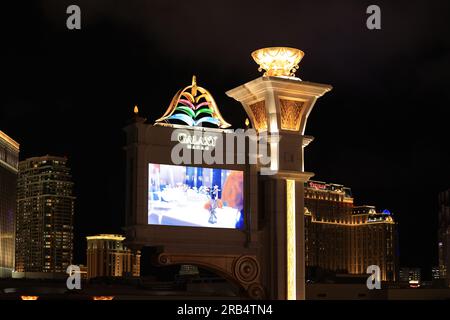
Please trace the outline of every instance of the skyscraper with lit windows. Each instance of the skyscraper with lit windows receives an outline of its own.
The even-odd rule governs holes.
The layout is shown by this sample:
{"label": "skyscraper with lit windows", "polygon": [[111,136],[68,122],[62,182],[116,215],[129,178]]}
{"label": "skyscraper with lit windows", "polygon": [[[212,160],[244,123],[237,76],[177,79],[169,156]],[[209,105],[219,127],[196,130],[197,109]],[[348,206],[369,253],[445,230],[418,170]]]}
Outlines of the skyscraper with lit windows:
{"label": "skyscraper with lit windows", "polygon": [[439,265],[439,271],[441,279],[445,279],[448,285],[450,285],[450,189],[440,193],[439,196],[439,216],[438,243]]}
{"label": "skyscraper with lit windows", "polygon": [[15,235],[16,191],[18,167],[19,144],[0,130],[0,278],[10,277],[14,267],[15,245],[14,241]]}
{"label": "skyscraper with lit windows", "polygon": [[67,159],[63,157],[44,156],[30,158],[19,163],[19,171],[17,195],[16,254],[16,277],[23,277],[49,278],[65,273],[68,266],[72,264],[73,250],[73,223],[74,207],[73,184],[70,170],[67,165]]}

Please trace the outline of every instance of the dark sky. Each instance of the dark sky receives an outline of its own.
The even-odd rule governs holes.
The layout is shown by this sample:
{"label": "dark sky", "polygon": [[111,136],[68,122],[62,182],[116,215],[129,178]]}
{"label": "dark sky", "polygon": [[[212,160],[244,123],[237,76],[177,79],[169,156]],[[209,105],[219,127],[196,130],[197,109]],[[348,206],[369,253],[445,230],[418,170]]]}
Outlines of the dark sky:
{"label": "dark sky", "polygon": [[[304,80],[332,84],[334,89],[318,101],[309,119],[306,133],[317,138],[306,150],[306,170],[317,173],[315,179],[343,184],[352,188],[356,204],[370,204],[391,210],[399,223],[401,265],[425,267],[427,276],[431,267],[437,264],[437,193],[450,187],[449,112],[450,37],[449,33],[450,3],[446,1],[288,1],[55,1],[41,1],[2,10],[1,27],[0,74],[2,78],[0,106],[0,128],[21,143],[21,159],[44,154],[69,156],[76,186],[76,263],[85,261],[85,236],[92,233],[121,232],[124,207],[124,136],[122,128],[130,117],[134,104],[138,104],[142,114],[152,121],[162,114],[176,91],[190,83],[192,74],[196,74],[199,84],[212,91],[225,119],[236,127],[242,127],[245,116],[240,104],[225,95],[226,91],[260,76],[249,54],[255,49],[268,46],[290,46],[302,49],[306,54],[296,75]],[[366,28],[366,7],[377,3],[382,9],[382,30],[371,31]],[[70,31],[66,28],[66,7],[78,3],[82,12],[82,30]]]}

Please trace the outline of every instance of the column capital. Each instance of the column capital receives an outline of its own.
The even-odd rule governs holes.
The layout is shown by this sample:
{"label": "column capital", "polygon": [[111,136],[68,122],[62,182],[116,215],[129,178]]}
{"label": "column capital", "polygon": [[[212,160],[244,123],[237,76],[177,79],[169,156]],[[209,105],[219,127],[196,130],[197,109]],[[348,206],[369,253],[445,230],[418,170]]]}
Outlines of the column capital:
{"label": "column capital", "polygon": [[316,100],[332,89],[331,85],[303,81],[294,77],[285,77],[263,76],[226,92],[227,95],[240,102],[248,115],[253,127],[259,132],[265,131],[304,134],[307,119],[312,108]]}

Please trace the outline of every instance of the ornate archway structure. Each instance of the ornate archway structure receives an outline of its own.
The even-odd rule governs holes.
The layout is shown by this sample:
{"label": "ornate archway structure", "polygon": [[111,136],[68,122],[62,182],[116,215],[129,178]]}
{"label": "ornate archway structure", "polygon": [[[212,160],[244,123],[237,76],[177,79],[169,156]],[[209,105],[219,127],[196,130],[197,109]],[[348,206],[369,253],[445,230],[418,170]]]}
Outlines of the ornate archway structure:
{"label": "ornate archway structure", "polygon": [[260,274],[261,268],[256,256],[245,255],[207,254],[162,253],[157,256],[156,263],[161,266],[165,266],[177,264],[190,264],[199,266],[212,271],[227,280],[239,286],[244,292],[247,297],[251,299],[264,299],[266,295],[265,291],[260,281]]}

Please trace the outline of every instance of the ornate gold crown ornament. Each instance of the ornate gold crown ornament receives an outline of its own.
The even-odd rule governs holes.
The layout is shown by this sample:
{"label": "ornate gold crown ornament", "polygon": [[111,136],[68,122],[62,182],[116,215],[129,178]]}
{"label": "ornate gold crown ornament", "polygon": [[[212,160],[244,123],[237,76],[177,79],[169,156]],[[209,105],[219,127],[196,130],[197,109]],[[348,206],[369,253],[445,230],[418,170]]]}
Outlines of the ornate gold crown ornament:
{"label": "ornate gold crown ornament", "polygon": [[269,47],[256,50],[251,55],[255,62],[260,66],[258,70],[260,72],[265,71],[264,76],[276,76],[295,77],[295,73],[299,67],[298,65],[304,55],[304,52],[298,49],[287,47]]}

